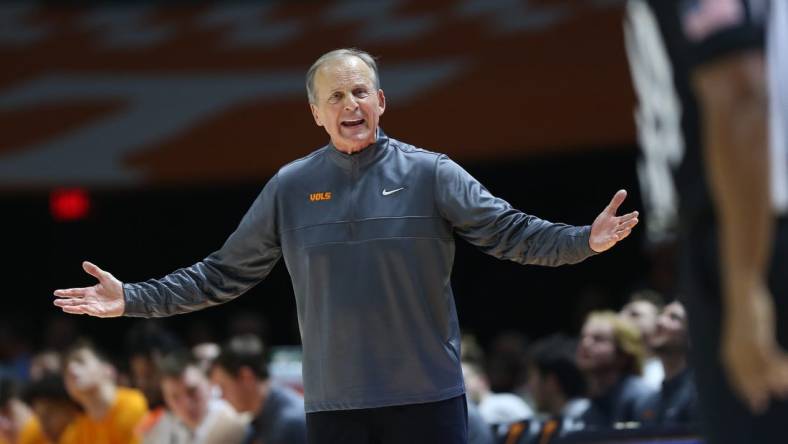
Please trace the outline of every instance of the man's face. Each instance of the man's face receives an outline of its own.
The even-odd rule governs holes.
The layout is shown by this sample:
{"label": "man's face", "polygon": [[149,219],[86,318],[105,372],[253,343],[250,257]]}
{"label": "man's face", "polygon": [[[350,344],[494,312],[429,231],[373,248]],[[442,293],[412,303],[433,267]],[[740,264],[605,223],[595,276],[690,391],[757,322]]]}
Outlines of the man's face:
{"label": "man's face", "polygon": [[656,329],[652,342],[652,346],[655,351],[681,351],[686,350],[688,345],[686,312],[683,305],[679,302],[672,302],[666,306],[658,317]]}
{"label": "man's face", "polygon": [[603,319],[593,318],[589,318],[582,329],[580,341],[577,348],[576,357],[578,368],[584,372],[590,372],[612,368],[615,364],[617,356],[613,325]]}
{"label": "man's face", "polygon": [[166,377],[162,379],[161,386],[164,399],[167,405],[177,417],[189,427],[195,429],[204,419],[210,397],[210,383],[200,370],[193,366],[188,366],[179,377]]}
{"label": "man's face", "polygon": [[316,124],[323,127],[329,135],[334,146],[341,151],[347,153],[357,152],[376,141],[379,119],[385,109],[385,97],[383,91],[375,88],[374,73],[369,66],[357,57],[347,56],[324,63],[317,71],[314,78],[314,87],[316,103],[310,105]]}
{"label": "man's face", "polygon": [[85,396],[101,384],[107,381],[113,375],[108,365],[101,361],[94,352],[86,348],[75,350],[67,359],[64,374],[64,381],[67,391],[71,397],[80,402],[84,400]]}
{"label": "man's face", "polygon": [[657,306],[650,302],[646,301],[634,301],[629,303],[621,310],[620,315],[624,318],[630,321],[637,327],[647,344],[649,344],[656,329],[657,318],[659,314]]}
{"label": "man's face", "polygon": [[223,398],[234,407],[236,411],[243,413],[249,411],[250,407],[246,401],[247,397],[244,392],[248,389],[239,379],[234,377],[224,369],[218,366],[214,366],[211,371],[211,380],[213,384],[220,388]]}

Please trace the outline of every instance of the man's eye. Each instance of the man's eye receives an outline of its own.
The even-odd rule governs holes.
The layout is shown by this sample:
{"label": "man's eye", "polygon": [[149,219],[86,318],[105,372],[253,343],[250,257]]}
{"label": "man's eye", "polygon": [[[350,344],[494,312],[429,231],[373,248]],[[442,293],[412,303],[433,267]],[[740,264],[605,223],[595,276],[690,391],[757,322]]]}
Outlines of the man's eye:
{"label": "man's eye", "polygon": [[354,93],[357,97],[364,98],[368,96],[369,94],[367,90],[365,90],[361,89],[363,90],[358,90],[354,91]]}

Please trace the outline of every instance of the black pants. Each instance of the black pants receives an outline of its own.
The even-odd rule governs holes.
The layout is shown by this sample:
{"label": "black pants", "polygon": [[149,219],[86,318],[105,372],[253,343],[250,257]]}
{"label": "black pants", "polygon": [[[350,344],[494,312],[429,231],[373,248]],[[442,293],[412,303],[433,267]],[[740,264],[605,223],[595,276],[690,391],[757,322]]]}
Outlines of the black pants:
{"label": "black pants", "polygon": [[[684,244],[692,246],[682,254],[682,288],[687,306],[691,345],[691,364],[694,368],[699,397],[700,415],[707,444],[784,444],[788,442],[788,401],[772,401],[768,411],[761,415],[753,415],[732,391],[720,360],[720,340],[722,309],[716,233],[712,230],[697,230],[693,239]],[[777,318],[777,336],[782,347],[788,350],[788,265],[788,223],[781,220],[775,242],[769,284],[774,299]]]}
{"label": "black pants", "polygon": [[467,444],[467,407],[465,395],[437,402],[367,409],[330,411],[311,413],[306,414],[307,430],[307,440],[309,444]]}

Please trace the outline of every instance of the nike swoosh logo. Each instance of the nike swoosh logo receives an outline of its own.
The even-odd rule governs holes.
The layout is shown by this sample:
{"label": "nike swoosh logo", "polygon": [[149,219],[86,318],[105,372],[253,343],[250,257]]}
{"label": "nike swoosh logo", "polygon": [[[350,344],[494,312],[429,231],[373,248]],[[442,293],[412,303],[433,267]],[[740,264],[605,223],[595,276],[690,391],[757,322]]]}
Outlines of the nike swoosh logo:
{"label": "nike swoosh logo", "polygon": [[399,187],[401,188],[394,189],[389,191],[385,189],[383,189],[382,194],[383,196],[387,196],[393,194],[397,192],[405,189],[405,187]]}

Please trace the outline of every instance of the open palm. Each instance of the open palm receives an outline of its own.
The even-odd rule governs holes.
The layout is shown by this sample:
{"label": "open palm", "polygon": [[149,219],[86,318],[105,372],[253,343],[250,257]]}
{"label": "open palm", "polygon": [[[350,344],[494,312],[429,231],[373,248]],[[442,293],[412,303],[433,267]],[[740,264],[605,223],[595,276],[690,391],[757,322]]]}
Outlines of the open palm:
{"label": "open palm", "polygon": [[589,240],[589,245],[592,250],[599,253],[607,250],[611,248],[617,243],[630,235],[632,229],[638,222],[638,212],[636,211],[619,216],[616,216],[616,212],[627,196],[626,190],[619,190],[613,197],[611,201],[608,205],[597,217],[592,225]]}
{"label": "open palm", "polygon": [[111,274],[102,270],[92,263],[85,261],[82,266],[86,272],[98,280],[98,284],[88,287],[55,290],[54,295],[58,297],[53,303],[60,308],[65,312],[73,314],[86,314],[99,317],[117,317],[123,314],[125,306],[122,283]]}

